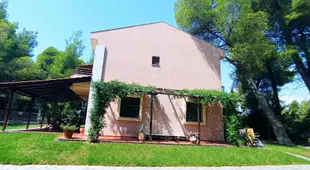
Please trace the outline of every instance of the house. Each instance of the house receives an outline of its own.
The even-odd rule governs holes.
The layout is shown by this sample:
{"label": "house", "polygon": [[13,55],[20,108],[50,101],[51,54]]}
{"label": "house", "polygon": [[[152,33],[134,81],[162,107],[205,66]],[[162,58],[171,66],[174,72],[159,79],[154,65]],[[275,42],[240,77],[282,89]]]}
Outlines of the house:
{"label": "house", "polygon": [[[185,32],[164,22],[152,23],[92,32],[91,37],[92,47],[95,55],[93,68],[87,68],[88,66],[83,66],[77,69],[83,70],[73,75],[73,77],[78,77],[89,74],[92,69],[92,82],[97,81],[106,81],[117,80],[129,83],[136,83],[142,85],[152,85],[164,89],[212,89],[221,90],[221,84],[220,61],[222,56],[224,56],[224,51]],[[196,103],[186,98],[177,98],[173,96],[158,94],[155,99],[153,115],[152,135],[163,136],[183,137],[187,135],[188,131],[197,132],[197,120]],[[105,126],[102,130],[102,135],[109,136],[132,137],[137,137],[139,132],[139,125],[144,124],[146,134],[150,134],[150,98],[147,96],[142,97],[134,96],[129,96],[131,97],[119,99],[111,103],[104,118],[104,122]],[[224,141],[223,118],[221,105],[201,105],[201,140],[220,141]],[[86,125],[86,133],[90,126],[89,116],[92,105],[92,88],[89,83],[81,82],[83,83],[77,83],[72,86],[73,91],[88,101],[88,105]]]}

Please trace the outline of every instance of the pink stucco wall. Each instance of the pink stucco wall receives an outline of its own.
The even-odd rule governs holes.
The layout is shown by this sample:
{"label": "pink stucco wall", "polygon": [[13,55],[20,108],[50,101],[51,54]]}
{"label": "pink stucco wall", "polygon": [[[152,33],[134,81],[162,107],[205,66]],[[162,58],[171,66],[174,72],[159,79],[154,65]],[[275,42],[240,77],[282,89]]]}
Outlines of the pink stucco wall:
{"label": "pink stucco wall", "polygon": [[[98,44],[106,46],[106,57],[102,79],[103,81],[118,80],[125,82],[132,82],[144,85],[153,85],[159,88],[176,89],[193,89],[197,88],[204,89],[221,89],[220,64],[220,57],[224,55],[223,51],[213,46],[195,38],[165,23],[156,23],[147,25],[107,31],[92,33],[90,38],[98,40]],[[157,95],[156,106],[154,110],[153,134],[160,134],[178,136],[184,136],[188,130],[197,131],[197,125],[184,125],[185,120],[184,99],[175,99],[171,96],[161,95]],[[111,107],[109,108],[105,117],[105,127],[103,130],[104,135],[127,136],[137,136],[138,132],[138,127],[141,122],[126,121],[117,120],[117,103],[111,103]],[[207,125],[203,125],[201,129],[203,140],[223,140],[223,130],[222,111],[220,106],[209,106],[207,112]],[[148,125],[149,109],[148,97],[145,98],[142,123]],[[160,56],[160,67],[152,67],[152,56]]]}

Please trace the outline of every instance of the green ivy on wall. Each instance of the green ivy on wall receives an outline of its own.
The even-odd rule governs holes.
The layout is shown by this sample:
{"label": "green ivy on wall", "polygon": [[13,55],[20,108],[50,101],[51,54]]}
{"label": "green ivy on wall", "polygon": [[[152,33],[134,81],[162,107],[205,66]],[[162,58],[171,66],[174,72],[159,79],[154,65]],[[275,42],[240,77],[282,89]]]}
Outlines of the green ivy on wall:
{"label": "green ivy on wall", "polygon": [[[91,126],[89,130],[88,137],[90,142],[97,142],[98,140],[100,131],[103,127],[103,118],[110,103],[116,98],[121,98],[133,95],[145,95],[157,89],[153,86],[143,86],[136,84],[130,84],[118,81],[110,81],[108,82],[95,82],[93,85],[94,89],[93,98],[93,106],[90,118],[91,122]],[[235,114],[236,106],[240,99],[238,95],[234,93],[226,93],[221,91],[213,90],[193,89],[195,90],[182,89],[184,90],[168,90],[167,92],[173,93],[177,97],[181,97],[185,95],[191,97],[199,97],[202,104],[214,104],[221,103],[224,109],[228,111],[226,114],[224,111],[224,115]]]}
{"label": "green ivy on wall", "polygon": [[146,93],[155,89],[155,87],[151,86],[147,86],[147,87],[135,84],[127,84],[122,82],[116,81],[110,81],[108,82],[95,82],[93,86],[94,86],[93,101],[93,107],[91,111],[90,122],[91,120],[91,126],[89,130],[88,137],[90,142],[98,142],[99,134],[99,133],[103,126],[103,118],[110,103],[116,98],[121,98],[137,94],[142,95],[148,94]]}

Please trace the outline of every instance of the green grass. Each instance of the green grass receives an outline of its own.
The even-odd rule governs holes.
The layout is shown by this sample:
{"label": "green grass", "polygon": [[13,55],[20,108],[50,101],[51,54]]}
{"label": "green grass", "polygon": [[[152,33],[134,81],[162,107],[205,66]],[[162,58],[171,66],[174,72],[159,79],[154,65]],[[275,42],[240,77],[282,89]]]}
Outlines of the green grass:
{"label": "green grass", "polygon": [[158,145],[142,144],[130,144],[108,143],[92,144],[80,142],[72,142],[54,141],[55,137],[60,134],[26,133],[0,133],[0,164],[43,164],[72,165],[98,165],[121,166],[227,166],[250,165],[265,165],[270,164],[275,165],[298,164],[309,164],[310,162],[294,157],[278,151],[268,149],[225,147],[197,146]]}
{"label": "green grass", "polygon": [[300,155],[306,157],[310,158],[310,149],[303,148],[305,147],[303,146],[296,146],[292,147],[279,145],[273,144],[267,144],[267,146],[275,150],[280,151],[287,152]]}
{"label": "green grass", "polygon": [[[6,130],[10,130],[21,129],[25,129],[26,127],[26,123],[9,123],[7,127],[6,126]],[[29,128],[39,128],[40,126],[40,124],[31,124],[30,123]],[[43,125],[44,128],[46,125]]]}

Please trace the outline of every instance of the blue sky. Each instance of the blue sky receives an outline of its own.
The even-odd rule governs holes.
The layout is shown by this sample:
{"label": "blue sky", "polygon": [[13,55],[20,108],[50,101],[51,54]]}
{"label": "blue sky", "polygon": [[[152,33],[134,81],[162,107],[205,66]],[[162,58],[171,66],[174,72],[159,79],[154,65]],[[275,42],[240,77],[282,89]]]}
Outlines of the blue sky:
{"label": "blue sky", "polygon": [[[71,36],[73,31],[81,30],[83,33],[83,40],[86,47],[83,57],[87,62],[92,54],[90,42],[90,32],[93,31],[131,25],[160,21],[164,21],[177,27],[174,16],[174,4],[175,0],[9,0],[8,12],[10,21],[15,21],[19,23],[20,28],[26,28],[30,30],[38,32],[38,38],[37,38],[39,45],[35,48],[34,53],[35,56],[40,53],[49,46],[53,46],[58,49],[63,50],[65,46],[65,40]],[[297,82],[286,85],[280,94],[281,98],[287,102],[289,102],[295,99],[300,101],[304,99],[310,99],[308,90],[306,89],[301,81],[297,81]],[[230,75],[234,68],[227,63],[222,63],[222,84],[228,89],[230,89],[232,82]]]}

